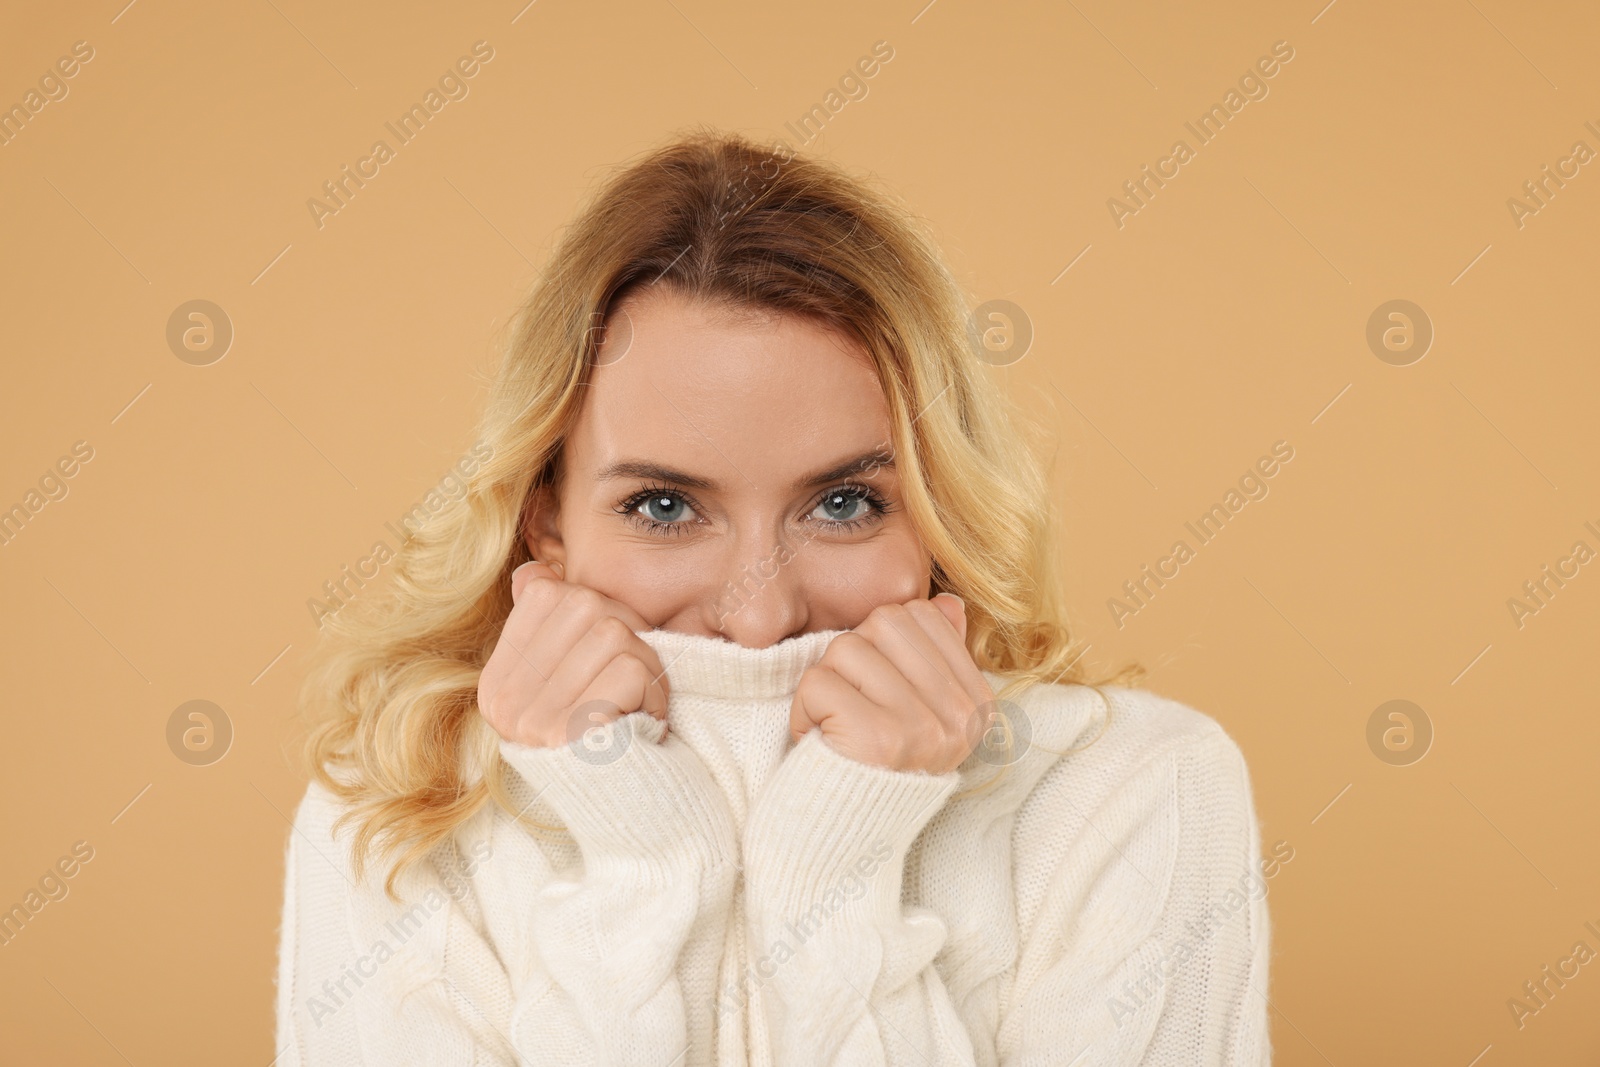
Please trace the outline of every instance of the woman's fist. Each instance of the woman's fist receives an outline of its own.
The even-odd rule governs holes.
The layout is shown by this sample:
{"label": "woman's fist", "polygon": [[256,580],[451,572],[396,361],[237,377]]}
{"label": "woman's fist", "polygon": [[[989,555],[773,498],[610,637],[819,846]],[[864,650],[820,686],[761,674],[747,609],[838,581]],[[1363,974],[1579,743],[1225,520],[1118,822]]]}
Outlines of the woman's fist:
{"label": "woman's fist", "polygon": [[564,581],[561,573],[549,565],[533,562],[518,567],[512,574],[513,605],[494,649],[480,676],[477,706],[501,738],[534,747],[562,747],[590,730],[639,709],[665,721],[669,682],[655,652],[636,633],[651,628],[632,609],[585,586]]}
{"label": "woman's fist", "polygon": [[818,663],[803,674],[791,707],[791,735],[796,741],[817,726],[833,750],[861,762],[899,770],[943,774],[958,767],[976,747],[984,729],[983,719],[994,699],[991,688],[965,647],[966,620],[962,601],[947,593],[934,598],[878,606],[859,626],[832,639]]}

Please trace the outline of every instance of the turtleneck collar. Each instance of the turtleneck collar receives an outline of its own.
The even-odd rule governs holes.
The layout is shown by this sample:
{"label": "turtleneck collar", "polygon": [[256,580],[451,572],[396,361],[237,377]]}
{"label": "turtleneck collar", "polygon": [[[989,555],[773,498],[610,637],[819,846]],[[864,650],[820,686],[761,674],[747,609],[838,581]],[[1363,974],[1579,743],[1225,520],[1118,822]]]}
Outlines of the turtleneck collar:
{"label": "turtleneck collar", "polygon": [[829,642],[843,630],[816,631],[789,638],[763,648],[749,648],[726,639],[658,629],[640,633],[641,638],[656,651],[667,674],[673,696],[690,695],[719,699],[775,699],[793,695],[803,673],[820,660]]}

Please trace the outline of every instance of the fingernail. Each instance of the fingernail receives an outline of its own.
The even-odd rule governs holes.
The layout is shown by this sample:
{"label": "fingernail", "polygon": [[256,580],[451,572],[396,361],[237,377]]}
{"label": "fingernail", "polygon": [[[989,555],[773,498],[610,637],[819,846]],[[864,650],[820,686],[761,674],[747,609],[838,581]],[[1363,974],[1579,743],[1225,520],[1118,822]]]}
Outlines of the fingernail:
{"label": "fingernail", "polygon": [[558,561],[553,561],[547,565],[553,570],[554,570],[558,578],[564,579],[564,565]]}
{"label": "fingernail", "polygon": [[943,591],[937,595],[948,597],[955,601],[964,610],[965,607],[963,599],[953,593],[947,591]]}

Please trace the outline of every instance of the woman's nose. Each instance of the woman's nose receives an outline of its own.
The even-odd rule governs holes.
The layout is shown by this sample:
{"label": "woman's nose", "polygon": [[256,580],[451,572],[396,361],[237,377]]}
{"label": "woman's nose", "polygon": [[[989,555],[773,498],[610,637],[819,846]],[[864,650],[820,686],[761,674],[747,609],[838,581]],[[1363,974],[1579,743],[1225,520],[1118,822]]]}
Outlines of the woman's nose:
{"label": "woman's nose", "polygon": [[713,609],[713,628],[727,638],[747,647],[762,648],[802,632],[808,618],[802,585],[796,572],[794,550],[783,544],[761,553],[740,553],[726,565]]}

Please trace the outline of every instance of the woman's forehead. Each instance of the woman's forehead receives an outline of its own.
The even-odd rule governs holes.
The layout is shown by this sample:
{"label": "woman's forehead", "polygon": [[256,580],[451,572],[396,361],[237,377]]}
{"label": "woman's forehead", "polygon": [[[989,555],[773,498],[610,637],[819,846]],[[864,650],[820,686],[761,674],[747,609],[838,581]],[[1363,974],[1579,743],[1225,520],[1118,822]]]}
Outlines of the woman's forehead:
{"label": "woman's forehead", "polygon": [[685,471],[714,472],[740,480],[788,483],[825,460],[865,454],[888,440],[888,409],[878,378],[866,356],[837,333],[805,317],[790,315],[738,320],[681,300],[655,300],[629,306],[627,348],[620,358],[600,360],[593,372],[570,444],[580,465],[595,470],[626,460],[648,460]]}

